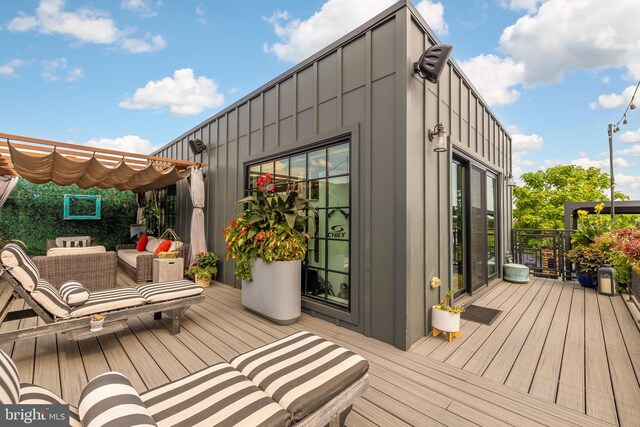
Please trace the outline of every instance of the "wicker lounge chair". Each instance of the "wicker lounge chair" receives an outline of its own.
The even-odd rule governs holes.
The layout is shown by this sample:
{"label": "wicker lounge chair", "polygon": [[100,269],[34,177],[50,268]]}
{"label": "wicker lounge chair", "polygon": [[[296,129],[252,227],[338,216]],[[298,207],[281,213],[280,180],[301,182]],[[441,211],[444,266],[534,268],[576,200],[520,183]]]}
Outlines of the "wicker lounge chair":
{"label": "wicker lounge chair", "polygon": [[[158,320],[164,312],[172,318],[171,333],[179,333],[182,314],[191,304],[203,302],[205,298],[201,287],[188,280],[182,280],[142,285],[135,288],[116,288],[90,292],[77,282],[73,281],[64,284],[59,290],[41,277],[36,266],[20,247],[14,244],[8,244],[0,251],[1,275],[13,288],[12,298],[21,298],[32,308],[10,313],[11,304],[5,304],[0,312],[0,321],[33,316],[38,316],[47,324],[25,329],[0,333],[0,342],[13,341],[59,332],[66,333],[69,339],[76,340],[118,331],[126,327],[125,319],[139,314],[153,312]],[[99,331],[89,331],[90,317],[95,314],[106,314],[105,327]]]}
{"label": "wicker lounge chair", "polygon": [[[83,389],[77,407],[70,405],[70,425],[89,427],[106,425],[131,426],[137,425],[178,426],[204,425],[209,426],[235,425],[252,426],[342,426],[354,403],[368,388],[368,362],[360,356],[327,340],[307,332],[300,332],[267,345],[235,357],[230,363],[222,362],[178,380],[138,394],[124,375],[117,372],[104,373],[91,380]],[[61,398],[47,390],[32,384],[20,384],[16,367],[8,356],[0,351],[0,404],[47,403],[65,403]]]}

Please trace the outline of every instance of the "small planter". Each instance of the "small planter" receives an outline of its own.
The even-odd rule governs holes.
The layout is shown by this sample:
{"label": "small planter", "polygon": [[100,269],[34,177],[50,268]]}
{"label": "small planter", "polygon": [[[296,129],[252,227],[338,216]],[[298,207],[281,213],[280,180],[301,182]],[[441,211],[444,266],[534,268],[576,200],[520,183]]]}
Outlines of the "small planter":
{"label": "small planter", "polygon": [[195,276],[195,280],[196,284],[205,288],[210,286],[210,278],[208,277],[204,277],[197,274]]}
{"label": "small planter", "polygon": [[90,320],[90,330],[93,331],[100,331],[103,327],[105,316],[103,315],[94,315]]}
{"label": "small planter", "polygon": [[437,336],[443,332],[447,333],[448,342],[451,342],[453,336],[459,339],[460,321],[460,313],[453,313],[438,309],[434,306],[432,306],[432,318],[433,336]]}
{"label": "small planter", "polygon": [[597,275],[593,272],[583,272],[578,268],[576,271],[577,280],[583,287],[590,288],[595,288],[597,285]]}
{"label": "small planter", "polygon": [[260,259],[256,259],[252,271],[253,281],[242,280],[242,303],[245,308],[262,316],[276,323],[286,325],[295,322],[301,314],[301,261],[276,261],[268,263],[264,262]]}

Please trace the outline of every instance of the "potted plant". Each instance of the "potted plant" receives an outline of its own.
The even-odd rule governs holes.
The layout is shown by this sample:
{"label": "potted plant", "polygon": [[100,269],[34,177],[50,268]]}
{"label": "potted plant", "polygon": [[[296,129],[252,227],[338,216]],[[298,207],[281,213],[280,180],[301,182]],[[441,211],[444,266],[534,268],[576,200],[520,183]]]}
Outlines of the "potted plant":
{"label": "potted plant", "polygon": [[432,307],[432,318],[433,336],[437,336],[443,332],[447,333],[447,338],[450,343],[453,335],[459,339],[460,321],[460,316],[463,311],[464,313],[464,306],[462,305],[451,306],[453,291],[449,290],[446,294],[442,302]]}
{"label": "potted plant", "polygon": [[308,235],[303,231],[307,221],[306,212],[313,209],[307,200],[299,194],[294,185],[274,183],[270,172],[258,178],[257,185],[258,189],[249,196],[237,201],[241,205],[248,204],[248,208],[243,211],[223,230],[228,252],[224,257],[235,260],[235,275],[242,280],[242,302],[245,308],[258,313],[280,324],[288,324],[293,322],[300,316],[301,262],[306,256]]}
{"label": "potted plant", "polygon": [[217,274],[217,264],[220,259],[215,252],[206,252],[202,251],[196,255],[196,261],[187,271],[187,276],[195,281],[199,285],[203,287],[208,287],[212,278]]}
{"label": "potted plant", "polygon": [[95,315],[90,318],[90,330],[93,331],[98,331],[102,329],[103,327],[104,322],[105,318],[105,315],[99,314]]}

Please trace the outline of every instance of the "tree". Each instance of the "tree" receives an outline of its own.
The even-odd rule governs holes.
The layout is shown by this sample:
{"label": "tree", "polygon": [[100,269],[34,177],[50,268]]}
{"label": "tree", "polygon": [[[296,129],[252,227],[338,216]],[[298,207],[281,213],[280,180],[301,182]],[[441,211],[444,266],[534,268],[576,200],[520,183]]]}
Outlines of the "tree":
{"label": "tree", "polygon": [[[514,186],[514,206],[514,228],[554,229],[564,229],[564,202],[598,202],[610,200],[607,196],[610,186],[609,175],[594,167],[586,168],[574,165],[560,165],[547,169],[523,174],[521,178],[524,182],[524,186]],[[622,193],[616,191],[615,198],[621,200],[630,198]]]}

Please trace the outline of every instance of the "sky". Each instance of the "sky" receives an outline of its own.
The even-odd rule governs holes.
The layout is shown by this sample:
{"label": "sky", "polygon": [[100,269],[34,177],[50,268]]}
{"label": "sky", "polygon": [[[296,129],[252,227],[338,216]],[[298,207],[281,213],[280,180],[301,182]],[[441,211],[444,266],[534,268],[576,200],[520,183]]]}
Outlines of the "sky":
{"label": "sky", "polygon": [[[3,0],[0,9],[0,132],[143,153],[152,152],[316,52],[391,5],[395,0],[239,0],[235,1],[147,0],[74,1],[54,0]],[[443,43],[453,44],[452,54],[513,138],[514,175],[562,164],[599,167],[609,172],[607,125],[621,119],[640,77],[640,5],[637,0],[412,0],[417,8]],[[618,191],[640,200],[640,93],[635,97],[639,108],[628,113],[627,121],[614,136],[614,168]]]}

